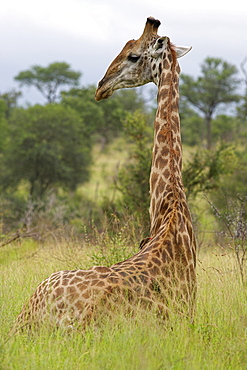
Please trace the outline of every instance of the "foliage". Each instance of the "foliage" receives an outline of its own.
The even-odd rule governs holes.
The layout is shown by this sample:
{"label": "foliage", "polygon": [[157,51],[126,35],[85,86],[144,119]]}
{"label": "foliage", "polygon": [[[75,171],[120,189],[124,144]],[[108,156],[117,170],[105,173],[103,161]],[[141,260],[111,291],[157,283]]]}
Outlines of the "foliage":
{"label": "foliage", "polygon": [[233,148],[222,143],[218,148],[214,150],[200,149],[195,152],[190,160],[186,164],[183,171],[183,180],[186,191],[187,197],[194,197],[200,192],[206,192],[213,189],[218,189],[220,176],[224,174],[233,172],[233,167],[230,165],[235,163],[236,157]]}
{"label": "foliage", "polygon": [[7,135],[7,121],[5,117],[7,108],[6,107],[6,103],[0,97],[0,133],[1,131],[0,140],[0,161],[4,150],[5,145],[6,147]]}
{"label": "foliage", "polygon": [[240,68],[242,73],[244,77],[243,81],[245,86],[244,93],[244,95],[240,98],[241,102],[240,106],[237,109],[237,115],[241,122],[245,122],[246,124],[247,118],[247,73],[246,68],[245,66],[247,61],[247,57],[246,56],[240,64]]}
{"label": "foliage", "polygon": [[[245,142],[246,138],[246,123],[239,120],[238,117],[230,116],[223,114],[219,114],[213,120],[212,118],[211,137],[212,143],[217,146],[217,142],[226,142],[230,143],[234,141],[240,142],[241,140]],[[196,112],[189,108],[184,100],[183,103],[180,107],[181,127],[182,142],[190,146],[196,146],[205,147],[205,142],[204,121],[202,117]]]}
{"label": "foliage", "polygon": [[90,139],[85,133],[85,126],[74,110],[64,108],[60,105],[53,105],[41,106],[37,105],[26,109],[16,109],[9,121],[9,141],[4,156],[1,183],[2,188],[6,189],[17,188],[21,181],[27,181],[30,186],[29,192],[32,197],[42,197],[49,188],[56,186],[74,190],[78,184],[88,180],[89,176],[89,167],[91,163],[91,144]]}
{"label": "foliage", "polygon": [[149,191],[149,177],[151,165],[151,144],[152,130],[147,124],[145,115],[139,111],[137,111],[133,114],[128,114],[124,123],[126,135],[133,143],[133,145],[130,150],[128,160],[124,167],[121,168],[118,174],[117,183],[117,189],[121,191],[123,204],[133,213],[140,213],[143,218],[144,224],[149,225],[149,215],[148,213],[150,200]]}
{"label": "foliage", "polygon": [[203,123],[203,118],[199,116],[199,114],[189,107],[189,106],[188,102],[183,99],[182,98],[180,105],[179,104],[179,109],[181,124],[181,131],[182,143],[191,146],[195,146],[199,144],[201,145],[203,138],[204,134],[203,129],[204,121]]}
{"label": "foliage", "polygon": [[184,99],[186,99],[191,106],[196,108],[203,116],[206,128],[206,135],[207,148],[210,150],[212,143],[211,123],[214,115],[219,107],[223,105],[239,101],[239,96],[235,93],[240,81],[236,78],[237,70],[235,66],[219,58],[215,58],[207,57],[201,67],[201,75],[196,79],[188,75],[181,74],[181,94]]}
{"label": "foliage", "polygon": [[13,108],[17,107],[17,103],[18,99],[23,94],[19,91],[17,91],[13,89],[9,92],[5,92],[7,93],[0,94],[0,100],[2,100],[5,102],[6,106],[6,111],[5,111],[7,120],[10,116],[11,112],[13,109]]}
{"label": "foliage", "polygon": [[227,142],[229,143],[234,141],[238,141],[243,131],[239,121],[235,117],[229,116],[225,114],[221,114],[216,117],[212,122],[212,136],[215,143],[222,141]]}
{"label": "foliage", "polygon": [[125,117],[128,112],[133,112],[138,109],[145,111],[145,105],[142,96],[138,94],[136,90],[130,89],[117,91],[110,99],[102,101],[99,103],[94,100],[95,90],[95,86],[90,86],[77,89],[74,88],[67,92],[62,92],[62,104],[75,109],[82,118],[91,134],[100,139],[104,148],[104,144],[108,143],[118,136],[123,130],[122,122],[124,121]]}
{"label": "foliage", "polygon": [[247,156],[245,147],[237,146],[239,147],[234,148],[232,160],[230,158],[229,163],[227,157],[225,162],[228,169],[230,170],[221,176],[220,184],[219,185],[220,191],[213,191],[210,196],[210,198],[215,206],[222,211],[225,207],[225,196],[230,199],[232,203],[240,197],[246,200],[247,194],[246,182],[247,180],[247,173],[246,169],[247,165]]}
{"label": "foliage", "polygon": [[241,97],[241,103],[237,108],[237,116],[240,120],[240,121],[246,125],[247,117],[247,88],[245,94],[245,95]]}
{"label": "foliage", "polygon": [[72,70],[69,64],[64,62],[55,62],[50,64],[46,67],[42,67],[38,65],[33,66],[28,70],[23,71],[18,74],[15,78],[15,80],[20,82],[21,86],[33,86],[37,88],[42,95],[46,98],[48,103],[52,103],[56,101],[59,96],[58,92],[61,87],[65,85],[72,86],[78,85],[81,76],[81,72],[77,72]]}
{"label": "foliage", "polygon": [[[54,83],[64,71],[72,71],[68,64],[53,63],[47,67],[27,70],[41,80],[29,80],[30,83],[40,82],[44,93],[49,94],[49,85],[58,99],[60,93],[60,104],[21,108],[17,108],[17,101],[20,93],[13,90],[0,96],[0,122],[1,128],[0,151],[0,163],[1,175],[0,179],[3,228],[9,230],[22,224],[31,204],[35,204],[33,215],[34,224],[42,226],[44,218],[57,231],[59,221],[62,227],[74,227],[77,233],[83,232],[85,224],[89,231],[94,225],[103,230],[107,224],[116,235],[112,222],[112,217],[116,217],[123,224],[128,217],[133,217],[132,227],[140,234],[148,230],[149,220],[149,174],[151,162],[152,132],[151,127],[152,116],[143,96],[138,89],[127,89],[116,91],[111,98],[97,103],[94,98],[95,86],[77,86],[80,73],[75,72],[75,80],[68,83],[69,90],[60,92],[65,85]],[[247,177],[246,172],[247,159],[246,150],[246,127],[244,99],[242,99],[235,114],[228,109],[230,102],[238,99],[236,92],[236,67],[218,58],[208,58],[202,64],[201,75],[194,79],[189,76],[182,77],[180,110],[182,135],[185,163],[189,153],[194,153],[184,169],[184,183],[193,204],[198,200],[196,196],[200,191],[209,195],[218,208],[222,206],[219,187],[234,200],[237,192],[245,198]],[[210,152],[204,149],[206,140],[205,125],[205,115],[212,112],[211,127],[211,143],[214,149]],[[91,150],[93,145],[99,149],[92,160]],[[52,219],[57,207],[60,218]],[[221,140],[230,145],[228,148],[220,144]],[[94,159],[95,165],[90,174],[90,167]],[[112,152],[110,143],[118,149]],[[124,166],[122,164],[129,152],[129,156]],[[51,196],[57,197],[55,201],[51,204]],[[221,114],[220,107],[227,109]],[[117,174],[121,163],[121,167],[118,178]],[[52,74],[52,65],[56,71]]]}
{"label": "foliage", "polygon": [[236,258],[242,284],[246,284],[246,277],[245,273],[246,269],[247,243],[247,197],[242,197],[238,196],[233,200],[225,195],[224,197],[225,201],[225,208],[221,211],[214,206],[212,202],[209,202],[212,208],[214,213],[220,222],[221,226],[223,226],[225,230],[220,233],[223,238],[223,248],[227,248],[231,247],[233,250]]}
{"label": "foliage", "polygon": [[137,244],[139,245],[139,238],[136,243],[137,232],[135,231],[136,221],[134,217],[124,217],[122,213],[122,216],[120,220],[116,215],[112,214],[112,218],[108,217],[108,224],[105,228],[103,232],[95,227],[93,227],[94,235],[94,244],[97,245],[97,249],[93,252],[91,257],[94,264],[104,266],[110,266],[117,262],[127,259],[137,252]]}
{"label": "foliage", "polygon": [[74,109],[83,121],[85,125],[85,129],[88,131],[88,135],[94,135],[97,131],[98,126],[101,124],[104,126],[103,121],[103,113],[101,107],[97,103],[94,98],[95,90],[95,86],[91,86],[78,88],[73,88],[66,92],[65,91],[61,93],[61,104],[66,108]]}

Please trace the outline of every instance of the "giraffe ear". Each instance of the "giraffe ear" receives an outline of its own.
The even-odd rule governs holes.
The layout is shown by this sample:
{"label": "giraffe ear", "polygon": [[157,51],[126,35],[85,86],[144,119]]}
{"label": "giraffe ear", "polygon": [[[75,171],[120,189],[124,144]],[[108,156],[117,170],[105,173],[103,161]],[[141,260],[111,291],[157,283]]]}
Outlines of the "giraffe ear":
{"label": "giraffe ear", "polygon": [[152,56],[155,58],[159,57],[164,51],[166,49],[167,45],[168,38],[165,35],[164,37],[160,37],[156,40],[154,46],[153,44]]}
{"label": "giraffe ear", "polygon": [[177,58],[180,58],[187,54],[192,48],[190,45],[190,47],[180,46],[181,47],[176,46],[175,47]]}

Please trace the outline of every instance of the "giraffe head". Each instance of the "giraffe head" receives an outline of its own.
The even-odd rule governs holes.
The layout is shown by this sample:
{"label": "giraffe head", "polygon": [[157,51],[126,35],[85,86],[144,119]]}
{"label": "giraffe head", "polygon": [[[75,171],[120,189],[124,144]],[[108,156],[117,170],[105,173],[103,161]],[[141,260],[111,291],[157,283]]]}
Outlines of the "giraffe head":
{"label": "giraffe head", "polygon": [[[170,44],[169,38],[165,36],[161,37],[157,35],[158,28],[160,24],[160,21],[150,17],[147,20],[143,33],[138,40],[132,40],[128,41],[122,50],[109,66],[102,80],[98,83],[98,87],[96,91],[95,98],[98,101],[106,99],[112,95],[115,90],[123,88],[135,87],[143,85],[149,82],[157,83],[157,71],[160,60]],[[181,57],[187,53],[192,47],[178,47],[174,46],[177,58]]]}

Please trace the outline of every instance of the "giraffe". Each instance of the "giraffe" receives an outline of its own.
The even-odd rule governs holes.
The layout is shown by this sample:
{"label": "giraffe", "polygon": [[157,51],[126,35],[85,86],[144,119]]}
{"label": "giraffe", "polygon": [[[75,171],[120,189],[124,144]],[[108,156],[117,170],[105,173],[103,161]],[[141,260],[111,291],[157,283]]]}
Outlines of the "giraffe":
{"label": "giraffe", "polygon": [[[96,100],[106,99],[112,95],[114,91],[126,87],[136,87],[153,81],[158,87],[157,102],[158,106],[154,123],[154,140],[152,162],[150,177],[150,218],[151,224],[150,237],[143,239],[140,245],[140,249],[154,237],[162,225],[166,224],[167,218],[171,217],[173,209],[176,218],[184,221],[179,225],[176,232],[178,238],[182,237],[187,238],[181,231],[185,224],[190,242],[190,256],[188,263],[196,267],[196,244],[190,212],[187,203],[182,181],[181,171],[182,167],[182,147],[180,131],[179,102],[179,91],[178,87],[180,68],[177,59],[188,53],[192,47],[177,47],[171,43],[168,37],[160,37],[156,34],[160,25],[160,20],[148,17],[142,36],[137,40],[128,41],[118,56],[113,60],[99,84],[95,95]],[[185,246],[187,242],[181,243]]]}
{"label": "giraffe", "polygon": [[171,311],[190,317],[193,315],[196,280],[195,273],[195,242],[190,215],[181,181],[181,144],[179,130],[179,118],[176,112],[178,96],[177,88],[178,78],[178,68],[176,56],[180,56],[188,50],[174,47],[167,37],[158,37],[157,30],[160,22],[150,17],[147,21],[144,31],[139,40],[130,40],[109,67],[104,77],[99,83],[96,92],[96,100],[107,98],[118,88],[137,86],[153,81],[158,85],[158,107],[155,123],[156,132],[152,162],[151,189],[156,198],[151,203],[151,214],[153,214],[152,237],[138,253],[126,260],[117,263],[109,267],[94,266],[87,270],[59,271],[52,274],[39,285],[16,319],[15,331],[21,328],[46,323],[53,326],[72,327],[79,325],[84,328],[87,324],[102,314],[108,314],[121,306],[126,312],[135,312],[136,306],[151,307],[163,318],[168,318]]}

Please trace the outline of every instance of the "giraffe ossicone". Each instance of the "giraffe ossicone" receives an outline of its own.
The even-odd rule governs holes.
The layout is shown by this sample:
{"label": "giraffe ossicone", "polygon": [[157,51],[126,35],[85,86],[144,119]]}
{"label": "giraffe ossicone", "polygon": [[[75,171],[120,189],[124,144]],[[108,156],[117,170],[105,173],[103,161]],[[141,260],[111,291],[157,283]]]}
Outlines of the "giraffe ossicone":
{"label": "giraffe ossicone", "polygon": [[182,183],[181,170],[182,159],[178,107],[178,82],[179,66],[176,59],[188,52],[190,48],[177,48],[171,44],[168,37],[158,37],[157,32],[160,22],[149,16],[142,35],[138,40],[130,40],[110,65],[104,77],[99,83],[95,96],[96,100],[107,99],[116,89],[139,86],[153,81],[158,87],[158,107],[154,124],[154,144],[150,182],[150,197],[151,238],[141,245],[141,249],[138,253],[126,260],[115,264],[110,267],[95,266],[87,270],[61,271],[54,273],[40,284],[18,317],[16,327],[46,322],[59,326],[72,326],[76,323],[84,325],[103,312],[108,312],[121,306],[126,312],[134,311],[137,304],[145,307],[155,307],[161,316],[166,318],[171,310],[190,317],[193,316],[196,286],[195,268],[196,264],[196,246],[192,223]]}

